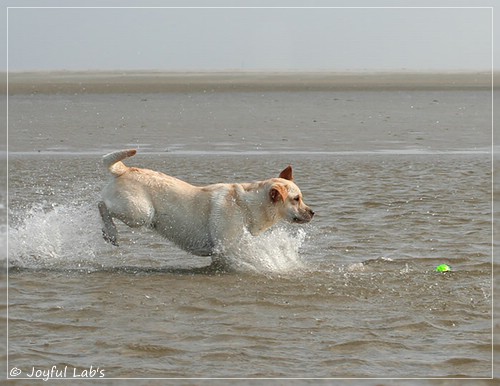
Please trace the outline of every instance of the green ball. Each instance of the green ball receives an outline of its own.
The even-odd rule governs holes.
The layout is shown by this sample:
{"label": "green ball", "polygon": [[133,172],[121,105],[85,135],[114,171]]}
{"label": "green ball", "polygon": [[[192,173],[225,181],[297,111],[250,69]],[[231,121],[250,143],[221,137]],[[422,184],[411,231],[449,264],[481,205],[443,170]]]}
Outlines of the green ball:
{"label": "green ball", "polygon": [[437,266],[435,270],[438,272],[444,272],[451,271],[451,268],[446,264],[441,264]]}

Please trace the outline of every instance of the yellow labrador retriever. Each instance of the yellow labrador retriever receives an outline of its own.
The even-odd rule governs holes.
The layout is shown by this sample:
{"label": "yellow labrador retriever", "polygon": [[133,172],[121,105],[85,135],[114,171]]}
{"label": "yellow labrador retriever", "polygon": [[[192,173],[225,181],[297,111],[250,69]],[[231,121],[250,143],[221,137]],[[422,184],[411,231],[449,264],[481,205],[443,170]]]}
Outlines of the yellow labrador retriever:
{"label": "yellow labrador retriever", "polygon": [[312,220],[314,213],[303,201],[301,192],[293,180],[291,165],[280,173],[279,177],[257,182],[245,183],[222,183],[199,187],[156,171],[126,166],[121,160],[136,154],[136,149],[113,152],[103,157],[104,163],[114,177],[104,189],[98,207],[104,224],[103,233],[104,239],[117,246],[117,230],[112,218],[118,219],[131,227],[146,226],[156,231],[183,249],[197,255],[220,257],[230,252],[232,246],[236,245],[245,230],[256,236],[281,220],[286,220],[293,223],[306,223]]}

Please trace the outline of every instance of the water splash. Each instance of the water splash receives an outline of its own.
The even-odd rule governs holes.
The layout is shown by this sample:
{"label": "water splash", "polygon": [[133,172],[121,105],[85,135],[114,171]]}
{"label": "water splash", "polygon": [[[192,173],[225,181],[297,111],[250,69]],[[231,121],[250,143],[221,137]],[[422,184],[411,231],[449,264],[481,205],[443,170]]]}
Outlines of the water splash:
{"label": "water splash", "polygon": [[266,273],[289,273],[295,271],[304,269],[305,265],[300,256],[299,251],[305,240],[307,234],[303,228],[297,228],[293,229],[285,226],[278,226],[257,237],[252,236],[249,232],[245,232],[237,248],[228,256],[228,263],[232,269],[239,271],[246,271]]}
{"label": "water splash", "polygon": [[96,241],[100,239],[100,225],[97,212],[94,206],[89,205],[79,206],[54,205],[49,206],[40,204],[29,208],[24,214],[15,216],[21,219],[18,226],[9,228],[9,265],[22,268],[75,268],[94,265],[98,257],[99,247]]}
{"label": "water splash", "polygon": [[[17,225],[9,228],[9,251],[8,264],[13,267],[33,269],[77,269],[98,270],[104,268],[119,268],[124,265],[133,265],[139,268],[146,268],[151,265],[158,266],[177,265],[167,257],[175,254],[168,248],[177,248],[171,244],[157,242],[158,238],[147,230],[130,231],[129,227],[123,227],[121,235],[123,241],[118,248],[104,242],[101,232],[101,223],[96,206],[92,204],[70,205],[49,205],[45,203],[34,206],[13,216]],[[270,273],[288,273],[304,268],[304,263],[298,253],[306,238],[306,232],[301,228],[280,225],[257,237],[252,236],[246,231],[237,247],[229,256],[227,262],[232,270],[241,272]],[[154,258],[158,253],[158,244],[164,249],[166,256]]]}
{"label": "water splash", "polygon": [[0,266],[3,267],[6,265],[7,257],[7,234],[8,236],[7,230],[7,226],[5,225],[0,225]]}

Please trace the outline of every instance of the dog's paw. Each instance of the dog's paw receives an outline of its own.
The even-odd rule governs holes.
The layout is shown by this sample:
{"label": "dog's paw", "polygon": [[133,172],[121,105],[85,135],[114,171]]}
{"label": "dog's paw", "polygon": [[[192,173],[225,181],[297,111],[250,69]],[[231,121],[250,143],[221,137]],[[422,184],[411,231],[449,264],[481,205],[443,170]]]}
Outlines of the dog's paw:
{"label": "dog's paw", "polygon": [[113,245],[118,247],[119,245],[116,236],[113,236],[109,235],[103,228],[102,233],[103,237],[105,241],[112,244]]}

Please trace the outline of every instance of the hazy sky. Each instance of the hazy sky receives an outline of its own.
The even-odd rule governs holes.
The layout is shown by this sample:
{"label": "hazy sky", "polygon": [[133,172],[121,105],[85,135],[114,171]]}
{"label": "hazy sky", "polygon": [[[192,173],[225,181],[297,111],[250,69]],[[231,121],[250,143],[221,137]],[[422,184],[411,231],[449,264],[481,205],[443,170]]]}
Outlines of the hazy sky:
{"label": "hazy sky", "polygon": [[[294,9],[71,9],[9,8],[8,13],[8,65],[10,71],[31,70],[122,70],[140,69],[194,71],[201,70],[322,70],[328,71],[391,70],[490,70],[492,63],[492,10],[487,8],[426,8]],[[8,5],[52,5],[57,2],[44,1],[30,2],[1,0]],[[91,5],[96,2],[69,1],[65,4]],[[0,62],[0,70],[5,70],[7,60]],[[242,5],[251,2],[233,1],[232,4]],[[116,5],[116,2],[104,1],[103,5]],[[148,2],[134,1],[139,6]]]}

